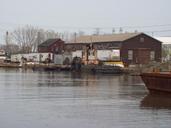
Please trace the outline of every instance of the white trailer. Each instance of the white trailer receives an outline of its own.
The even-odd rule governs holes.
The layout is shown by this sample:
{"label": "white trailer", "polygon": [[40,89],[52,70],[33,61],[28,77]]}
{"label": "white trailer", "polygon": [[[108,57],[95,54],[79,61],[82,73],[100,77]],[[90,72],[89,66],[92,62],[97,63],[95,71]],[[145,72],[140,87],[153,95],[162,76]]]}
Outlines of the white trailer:
{"label": "white trailer", "polygon": [[107,61],[111,60],[115,61],[119,61],[120,59],[120,50],[118,49],[114,49],[116,50],[97,50],[97,56],[98,60]]}
{"label": "white trailer", "polygon": [[46,61],[47,58],[51,59],[53,62],[53,53],[30,53],[28,54],[15,54],[11,55],[11,62],[21,62],[22,60],[22,58],[24,58],[29,62],[42,62]]}

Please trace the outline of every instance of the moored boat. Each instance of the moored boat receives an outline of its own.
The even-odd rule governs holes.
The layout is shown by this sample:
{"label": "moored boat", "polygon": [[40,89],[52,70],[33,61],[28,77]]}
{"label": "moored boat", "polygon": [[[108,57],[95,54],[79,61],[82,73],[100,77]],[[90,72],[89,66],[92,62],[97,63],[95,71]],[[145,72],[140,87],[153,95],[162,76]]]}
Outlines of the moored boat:
{"label": "moored boat", "polygon": [[123,73],[123,69],[121,67],[117,66],[112,66],[105,65],[101,66],[97,66],[93,68],[92,69],[93,74],[94,73],[98,73],[109,74],[119,74]]}
{"label": "moored boat", "polygon": [[156,72],[152,73],[154,72],[150,73],[142,73],[141,76],[142,79],[145,84],[145,85],[150,92],[160,92],[171,93],[171,73],[169,72],[160,72],[154,73]]}

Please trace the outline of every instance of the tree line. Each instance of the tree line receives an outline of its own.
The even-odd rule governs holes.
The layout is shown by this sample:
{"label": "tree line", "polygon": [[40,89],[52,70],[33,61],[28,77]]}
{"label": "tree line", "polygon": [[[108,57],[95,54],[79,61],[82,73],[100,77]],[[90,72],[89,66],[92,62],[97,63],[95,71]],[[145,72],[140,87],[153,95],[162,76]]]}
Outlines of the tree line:
{"label": "tree line", "polygon": [[60,38],[65,41],[68,42],[71,40],[75,40],[73,39],[77,37],[75,36],[80,36],[84,34],[84,32],[80,31],[77,35],[74,31],[73,33],[65,32],[62,33],[53,31],[54,30],[48,30],[40,29],[40,28],[29,25],[26,25],[26,26],[18,28],[11,32],[6,32],[4,43],[5,41],[5,44],[1,45],[1,49],[4,49],[8,54],[25,53],[30,53],[37,52],[38,46],[40,44],[48,39],[53,38]]}

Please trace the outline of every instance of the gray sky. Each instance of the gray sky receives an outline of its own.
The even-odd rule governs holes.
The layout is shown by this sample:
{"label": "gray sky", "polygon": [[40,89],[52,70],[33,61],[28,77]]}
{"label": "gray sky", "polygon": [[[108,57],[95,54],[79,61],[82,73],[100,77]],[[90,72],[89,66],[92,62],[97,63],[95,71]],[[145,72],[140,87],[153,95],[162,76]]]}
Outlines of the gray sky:
{"label": "gray sky", "polygon": [[[56,31],[72,31],[70,30],[77,31],[81,30],[84,31],[88,31],[90,32],[95,30],[92,28],[101,28],[100,31],[104,32],[108,32],[112,31],[113,26],[117,32],[118,27],[123,27],[123,31],[132,31],[136,29],[139,31],[163,31],[161,32],[154,32],[154,34],[159,35],[167,35],[171,36],[171,19],[171,14],[170,16],[171,8],[171,0],[0,0],[0,39],[2,39],[5,32],[7,30],[11,31],[19,26],[28,24],[31,25],[36,26],[47,29],[52,29]],[[132,28],[125,27],[123,26],[136,26]],[[141,27],[143,26],[154,26],[152,27]],[[162,26],[156,26],[158,25],[164,25]]]}

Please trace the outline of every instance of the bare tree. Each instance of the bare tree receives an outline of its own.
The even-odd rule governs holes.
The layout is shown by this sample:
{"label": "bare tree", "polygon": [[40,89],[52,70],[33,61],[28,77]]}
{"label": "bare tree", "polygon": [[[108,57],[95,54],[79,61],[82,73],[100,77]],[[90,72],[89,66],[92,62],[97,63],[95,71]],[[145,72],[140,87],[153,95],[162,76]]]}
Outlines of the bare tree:
{"label": "bare tree", "polygon": [[6,44],[2,45],[1,44],[0,48],[5,50],[8,55],[10,56],[12,54],[17,54],[19,51],[19,46],[15,44],[11,44],[5,45]]}
{"label": "bare tree", "polygon": [[1,45],[0,48],[5,50],[5,52],[9,55],[16,53],[18,53],[19,49],[18,45],[13,42],[12,33],[11,33],[7,31],[4,37],[5,41],[5,44]]}
{"label": "bare tree", "polygon": [[13,35],[15,41],[18,45],[21,50],[22,53],[28,53],[33,52],[35,44],[37,39],[37,36],[39,29],[35,27],[28,25],[27,26],[14,30]]}
{"label": "bare tree", "polygon": [[53,38],[59,38],[59,33],[57,33],[52,30],[47,30],[39,29],[39,30],[38,34],[39,44],[43,42],[48,39]]}
{"label": "bare tree", "polygon": [[[39,28],[28,25],[26,26],[25,26],[21,28],[16,29],[12,34],[14,39],[14,43],[15,41],[16,43],[19,47],[21,53],[24,53],[37,52],[38,46],[40,44],[48,39],[56,38],[60,38],[65,41],[69,41],[72,37],[73,39],[73,33],[70,33],[66,31],[67,32],[56,32],[52,30],[48,30],[40,29]],[[83,35],[85,33],[81,31],[80,31],[79,35]]]}

